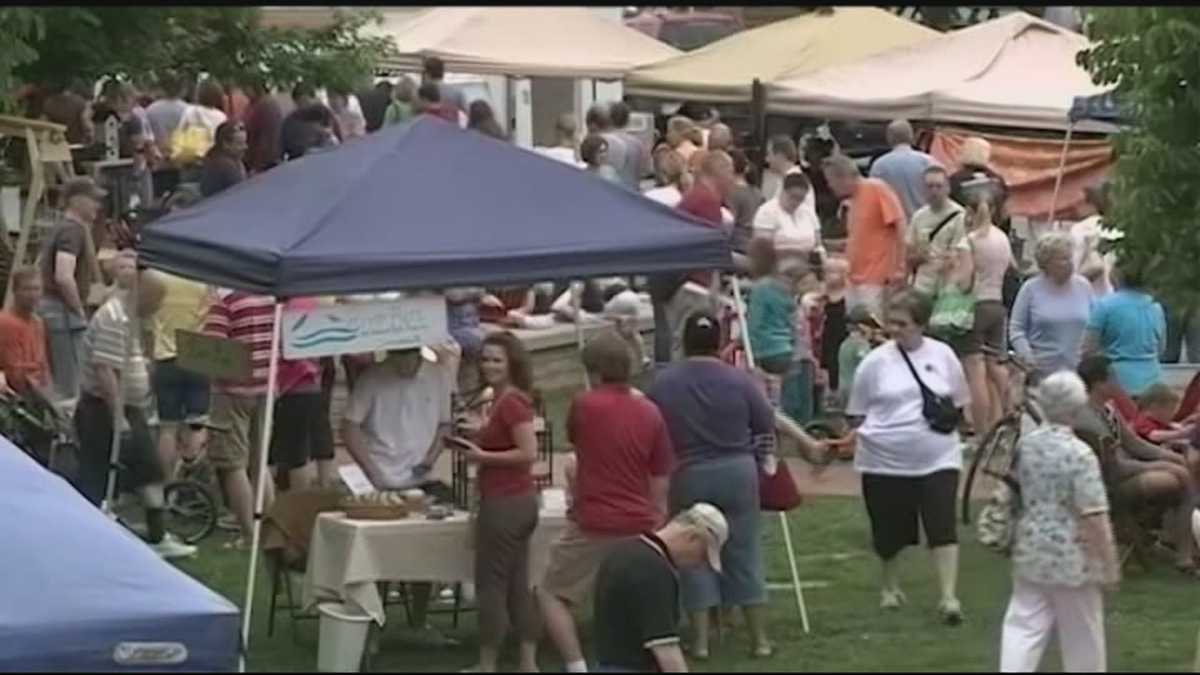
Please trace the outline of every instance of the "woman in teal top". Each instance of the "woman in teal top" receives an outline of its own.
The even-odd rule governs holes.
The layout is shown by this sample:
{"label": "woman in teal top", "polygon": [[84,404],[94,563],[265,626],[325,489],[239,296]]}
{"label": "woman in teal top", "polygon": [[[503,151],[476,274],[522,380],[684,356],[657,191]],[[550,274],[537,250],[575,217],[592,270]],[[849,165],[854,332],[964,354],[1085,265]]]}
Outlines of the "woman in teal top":
{"label": "woman in teal top", "polygon": [[794,348],[794,315],[796,311],[796,304],[789,281],[778,273],[777,257],[773,241],[763,238],[756,238],[751,242],[748,252],[750,271],[756,282],[751,292],[747,314],[749,340],[756,365],[769,374],[781,376],[786,374],[791,365]]}
{"label": "woman in teal top", "polygon": [[1160,304],[1142,289],[1142,271],[1124,260],[1116,271],[1119,290],[1097,302],[1088,322],[1085,336],[1084,353],[1102,353],[1110,360],[1117,381],[1127,394],[1136,397],[1161,380],[1159,357],[1165,344],[1166,328],[1164,312]]}

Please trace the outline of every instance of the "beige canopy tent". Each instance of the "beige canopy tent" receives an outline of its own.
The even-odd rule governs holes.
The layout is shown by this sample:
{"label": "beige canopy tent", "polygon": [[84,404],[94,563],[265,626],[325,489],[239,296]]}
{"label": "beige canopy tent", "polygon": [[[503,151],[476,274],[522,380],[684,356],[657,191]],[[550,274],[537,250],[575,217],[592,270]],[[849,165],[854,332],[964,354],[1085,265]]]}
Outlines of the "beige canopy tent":
{"label": "beige canopy tent", "polygon": [[437,56],[444,61],[448,71],[487,75],[581,78],[607,80],[620,79],[636,67],[675,56],[679,51],[620,23],[606,18],[593,10],[580,7],[440,7],[427,10],[413,17],[397,17],[369,30],[392,37],[400,53],[397,57],[382,60],[379,66],[401,69],[419,69],[423,56]]}
{"label": "beige canopy tent", "polygon": [[[1072,96],[1103,92],[1076,62],[1076,55],[1090,45],[1086,37],[1021,12],[1016,13],[946,34],[927,42],[883,51],[850,64],[826,68],[775,82],[767,86],[767,110],[772,113],[848,119],[883,120],[901,117],[936,121],[1033,129],[1066,130]],[[1076,131],[1112,131],[1112,125],[1088,120],[1077,125]]]}
{"label": "beige canopy tent", "polygon": [[756,78],[766,85],[785,78],[854,61],[883,50],[926,42],[941,33],[875,7],[838,7],[827,13],[810,13],[734,34],[698,50],[632,71],[624,86],[629,94],[661,99],[696,100],[718,103],[737,103],[750,101],[752,83]]}

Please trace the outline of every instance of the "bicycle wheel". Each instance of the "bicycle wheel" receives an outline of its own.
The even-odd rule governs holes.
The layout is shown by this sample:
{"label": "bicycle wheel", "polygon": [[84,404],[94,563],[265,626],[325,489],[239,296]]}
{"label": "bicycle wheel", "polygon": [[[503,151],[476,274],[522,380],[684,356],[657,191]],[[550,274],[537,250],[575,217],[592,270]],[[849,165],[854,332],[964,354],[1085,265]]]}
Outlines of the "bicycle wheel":
{"label": "bicycle wheel", "polygon": [[1010,468],[1015,447],[1020,431],[1020,421],[1016,419],[1009,419],[1001,422],[984,438],[969,468],[962,496],[962,520],[964,524],[971,524],[970,506],[975,483],[983,476],[995,477],[1006,475]]}
{"label": "bicycle wheel", "polygon": [[184,542],[193,545],[211,534],[215,528],[217,519],[217,506],[210,492],[201,484],[190,480],[171,481],[164,486],[165,515],[165,529]]}

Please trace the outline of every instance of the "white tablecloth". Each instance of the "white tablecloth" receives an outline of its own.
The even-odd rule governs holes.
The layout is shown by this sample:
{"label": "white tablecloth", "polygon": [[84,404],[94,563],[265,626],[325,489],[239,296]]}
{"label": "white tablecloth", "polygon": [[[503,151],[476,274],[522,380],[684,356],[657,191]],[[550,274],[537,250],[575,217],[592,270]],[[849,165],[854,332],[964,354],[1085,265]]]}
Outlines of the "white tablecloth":
{"label": "white tablecloth", "polygon": [[[348,520],[339,511],[320,514],[314,527],[303,588],[304,605],[309,606],[323,600],[340,600],[358,608],[382,625],[386,618],[376,582],[388,581],[453,583],[474,581],[474,564],[473,525],[464,511],[440,521],[427,520],[422,515],[394,521]],[[531,542],[530,563],[530,584],[538,585],[548,563],[549,547],[558,537],[566,522],[564,513],[542,511]]]}

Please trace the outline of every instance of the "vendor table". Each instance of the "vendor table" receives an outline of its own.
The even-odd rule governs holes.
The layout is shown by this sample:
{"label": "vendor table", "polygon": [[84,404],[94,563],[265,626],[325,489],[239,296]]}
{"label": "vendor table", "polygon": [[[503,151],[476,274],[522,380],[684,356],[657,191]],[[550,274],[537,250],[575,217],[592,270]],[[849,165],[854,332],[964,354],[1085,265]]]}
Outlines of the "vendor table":
{"label": "vendor table", "polygon": [[[393,521],[349,520],[340,511],[320,514],[314,527],[303,588],[304,606],[310,607],[321,600],[338,600],[356,607],[383,625],[386,617],[376,582],[471,582],[474,578],[474,526],[466,512],[457,512],[444,520],[429,520],[419,515]],[[557,540],[566,522],[565,513],[542,510],[531,542],[529,578],[531,585],[539,584],[547,565],[550,545]]]}

